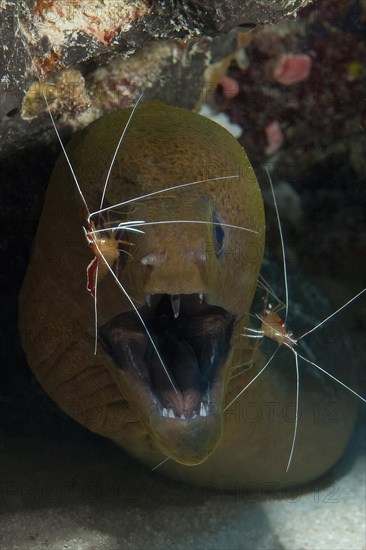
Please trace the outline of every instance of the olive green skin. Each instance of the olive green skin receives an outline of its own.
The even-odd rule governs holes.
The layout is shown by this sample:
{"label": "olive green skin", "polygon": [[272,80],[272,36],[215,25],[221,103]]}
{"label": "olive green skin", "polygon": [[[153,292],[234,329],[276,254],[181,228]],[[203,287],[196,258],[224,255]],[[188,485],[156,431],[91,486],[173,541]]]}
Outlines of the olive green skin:
{"label": "olive green skin", "polygon": [[[254,422],[247,420],[245,411],[248,403],[256,403],[263,411],[268,403],[276,403],[276,410],[281,410],[294,400],[294,386],[286,381],[286,373],[272,366],[225,412],[225,406],[253,377],[263,365],[263,357],[254,350],[253,341],[242,336],[243,328],[249,324],[248,317],[262,261],[264,242],[264,213],[261,193],[252,168],[244,151],[228,132],[213,122],[191,112],[150,101],[136,110],[116,156],[103,205],[115,204],[180,184],[228,176],[234,177],[167,191],[117,208],[122,221],[194,220],[207,223],[146,225],[143,235],[130,234],[132,261],[127,262],[119,276],[125,288],[136,304],[144,304],[146,294],[204,294],[208,304],[219,306],[237,316],[229,356],[217,380],[215,390],[216,413],[202,419],[173,420],[160,417],[146,393],[117,367],[100,344],[94,356],[94,301],[86,289],[86,270],[94,255],[85,238],[83,227],[88,228],[87,211],[64,156],[60,156],[52,175],[30,262],[20,296],[20,330],[28,362],[44,389],[64,411],[89,429],[111,439],[141,461],[153,467],[167,457],[172,458],[160,468],[161,473],[195,484],[219,482],[229,488],[240,483],[254,482],[263,485],[272,482],[280,486],[290,482],[304,483],[322,474],[342,455],[354,423],[355,407],[346,394],[333,385],[306,392],[306,383],[301,396],[302,417],[292,466],[288,474],[286,468],[294,424],[281,414],[271,421],[264,414]],[[106,175],[117,144],[131,111],[121,110],[102,117],[74,137],[66,149],[90,212],[98,210]],[[98,324],[102,325],[121,313],[133,308],[109,273],[98,283]],[[214,254],[212,214],[215,210],[225,223],[247,228],[250,232],[226,227],[227,246],[221,259]],[[338,423],[314,422],[314,401],[336,400],[339,413]],[[151,253],[164,256],[166,261],[147,271],[140,259]],[[252,363],[251,369],[234,378],[232,366]],[[196,260],[203,246],[208,256],[204,265]]]}

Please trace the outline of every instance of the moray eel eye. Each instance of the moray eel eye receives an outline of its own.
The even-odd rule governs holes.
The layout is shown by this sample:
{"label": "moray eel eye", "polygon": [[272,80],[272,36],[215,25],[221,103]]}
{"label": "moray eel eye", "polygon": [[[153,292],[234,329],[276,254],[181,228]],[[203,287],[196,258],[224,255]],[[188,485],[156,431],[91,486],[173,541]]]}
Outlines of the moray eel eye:
{"label": "moray eel eye", "polygon": [[214,224],[214,233],[215,253],[217,258],[221,257],[224,251],[225,245],[225,233],[223,228],[221,225],[222,221],[220,216],[214,211],[212,220]]}

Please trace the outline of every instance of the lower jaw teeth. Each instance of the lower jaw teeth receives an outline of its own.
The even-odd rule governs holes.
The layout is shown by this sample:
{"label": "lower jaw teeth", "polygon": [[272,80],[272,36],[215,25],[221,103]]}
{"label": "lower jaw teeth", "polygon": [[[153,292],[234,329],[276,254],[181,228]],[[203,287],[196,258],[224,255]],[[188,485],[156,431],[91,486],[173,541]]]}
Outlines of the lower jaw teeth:
{"label": "lower jaw teeth", "polygon": [[167,418],[182,419],[184,420],[188,418],[203,417],[207,417],[209,413],[209,405],[202,402],[201,402],[200,406],[199,411],[194,410],[189,416],[185,416],[184,414],[180,414],[174,411],[174,409],[170,407],[164,408],[163,407],[161,412],[162,416]]}

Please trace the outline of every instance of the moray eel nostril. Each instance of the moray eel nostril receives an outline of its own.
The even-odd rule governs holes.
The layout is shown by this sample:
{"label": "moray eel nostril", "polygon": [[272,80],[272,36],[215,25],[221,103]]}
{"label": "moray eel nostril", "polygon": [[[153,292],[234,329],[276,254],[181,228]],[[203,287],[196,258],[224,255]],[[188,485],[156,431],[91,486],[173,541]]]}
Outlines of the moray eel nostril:
{"label": "moray eel nostril", "polygon": [[[194,113],[151,101],[136,110],[116,156],[101,213],[88,217],[86,206],[91,213],[99,211],[104,182],[119,139],[132,111],[122,110],[103,116],[74,137],[66,149],[85,200],[84,204],[63,154],[59,158],[52,176],[20,300],[20,329],[28,362],[45,390],[64,411],[93,431],[109,438],[152,468],[166,456],[171,458],[164,471],[169,475],[196,484],[222,479],[230,486],[244,481],[301,483],[320,475],[335,462],[342,452],[352,426],[352,414],[340,426],[315,426],[304,420],[304,430],[310,431],[318,449],[312,454],[299,437],[299,453],[308,456],[302,465],[297,464],[286,478],[285,467],[292,426],[285,422],[272,426],[262,421],[256,425],[236,421],[224,407],[263,365],[263,359],[251,340],[242,336],[244,326],[249,326],[249,313],[263,257],[264,239],[264,214],[262,198],[255,174],[243,149],[225,129]],[[254,402],[288,402],[294,395],[270,370],[234,405],[240,407],[244,399]],[[100,246],[111,244],[107,268],[95,275],[88,289],[97,297],[98,347],[94,355],[94,301],[87,289],[87,273],[99,252],[93,240],[97,230]],[[231,376],[238,365],[250,366],[239,376]],[[140,233],[125,230],[141,219]]]}

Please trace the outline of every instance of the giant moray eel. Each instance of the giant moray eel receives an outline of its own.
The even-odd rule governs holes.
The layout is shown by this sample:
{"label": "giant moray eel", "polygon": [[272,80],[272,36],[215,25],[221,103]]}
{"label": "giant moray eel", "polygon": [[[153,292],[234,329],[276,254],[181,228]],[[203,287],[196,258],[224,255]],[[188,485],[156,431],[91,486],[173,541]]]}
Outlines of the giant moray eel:
{"label": "giant moray eel", "polygon": [[[208,180],[200,184],[169,190],[109,210],[102,216],[93,218],[97,228],[135,220],[172,222],[143,226],[143,235],[119,230],[112,237],[118,240],[118,256],[112,269],[138,308],[166,365],[169,379],[136,313],[110,273],[98,281],[98,347],[94,355],[94,302],[86,287],[86,271],[94,255],[82,227],[88,228],[87,212],[64,156],[60,156],[52,175],[20,301],[20,328],[28,362],[44,389],[64,411],[89,429],[113,440],[136,458],[153,468],[166,457],[170,458],[159,470],[166,475],[196,484],[218,483],[227,488],[251,482],[278,487],[287,483],[305,483],[329,469],[343,453],[354,423],[355,407],[347,392],[327,380],[309,384],[301,373],[301,416],[293,463],[290,472],[286,472],[294,425],[289,411],[294,401],[294,379],[281,361],[273,364],[227,411],[225,407],[262,367],[266,358],[254,349],[253,341],[242,336],[243,328],[250,325],[249,313],[262,260],[264,243],[264,213],[261,193],[253,170],[241,146],[223,127],[194,113],[152,101],[137,108],[117,155],[103,206],[109,206],[179,184]],[[130,114],[129,109],[108,114],[90,125],[73,138],[66,149],[90,211],[98,211],[106,174],[119,139]],[[337,414],[335,423],[314,416],[314,403],[326,404],[335,403]],[[246,365],[235,378],[235,366]],[[184,219],[201,223],[173,223]]]}

